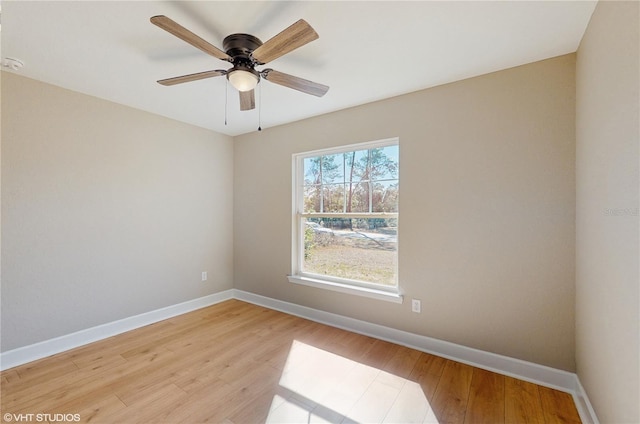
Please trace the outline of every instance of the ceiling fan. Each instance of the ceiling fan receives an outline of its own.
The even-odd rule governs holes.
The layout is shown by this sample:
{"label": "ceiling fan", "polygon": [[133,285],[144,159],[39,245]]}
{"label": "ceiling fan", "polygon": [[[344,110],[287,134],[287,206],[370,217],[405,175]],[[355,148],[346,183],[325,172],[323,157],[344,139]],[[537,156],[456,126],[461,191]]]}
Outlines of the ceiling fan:
{"label": "ceiling fan", "polygon": [[271,69],[255,70],[256,66],[263,65],[284,55],[320,37],[313,28],[302,18],[264,43],[256,37],[248,34],[239,33],[230,35],[224,38],[223,43],[224,52],[164,15],[150,17],[152,23],[204,52],[221,60],[227,61],[233,64],[232,68],[225,70],[213,70],[159,80],[159,84],[167,86],[218,76],[226,76],[227,80],[239,91],[241,111],[255,109],[255,96],[254,89],[261,79],[319,97],[323,96],[329,90],[328,86],[290,75]]}

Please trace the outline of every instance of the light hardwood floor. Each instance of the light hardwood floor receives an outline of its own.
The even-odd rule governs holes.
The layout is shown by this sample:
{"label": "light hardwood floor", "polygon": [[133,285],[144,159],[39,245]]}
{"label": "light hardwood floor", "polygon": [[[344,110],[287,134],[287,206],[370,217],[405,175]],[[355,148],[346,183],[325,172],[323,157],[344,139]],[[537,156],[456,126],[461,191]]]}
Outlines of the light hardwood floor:
{"label": "light hardwood floor", "polygon": [[3,422],[28,422],[23,414],[34,414],[29,422],[43,422],[48,413],[52,421],[78,417],[58,414],[79,414],[80,422],[103,423],[202,423],[356,422],[501,423],[579,423],[579,418],[571,395],[407,348],[334,328],[236,300],[231,300],[2,372],[1,410]]}

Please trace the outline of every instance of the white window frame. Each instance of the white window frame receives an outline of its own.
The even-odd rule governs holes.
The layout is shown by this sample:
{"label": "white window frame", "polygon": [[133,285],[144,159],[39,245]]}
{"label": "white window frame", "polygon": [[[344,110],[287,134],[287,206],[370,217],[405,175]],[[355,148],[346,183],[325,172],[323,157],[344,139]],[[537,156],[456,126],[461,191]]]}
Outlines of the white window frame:
{"label": "white window frame", "polygon": [[[291,274],[287,277],[291,283],[356,295],[398,303],[403,303],[403,295],[398,281],[396,286],[389,286],[303,272],[302,267],[304,256],[304,219],[315,215],[303,212],[304,185],[304,158],[338,154],[359,150],[366,150],[395,145],[399,145],[398,137],[386,139],[298,153],[292,156],[292,259]],[[318,215],[325,217],[329,216],[359,218],[399,218],[399,213],[323,213]]]}

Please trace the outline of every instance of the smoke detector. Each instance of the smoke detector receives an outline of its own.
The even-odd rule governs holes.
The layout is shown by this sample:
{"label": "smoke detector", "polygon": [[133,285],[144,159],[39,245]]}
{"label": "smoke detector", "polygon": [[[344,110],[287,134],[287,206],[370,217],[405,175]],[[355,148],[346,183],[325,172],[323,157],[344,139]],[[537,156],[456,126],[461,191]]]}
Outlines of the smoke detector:
{"label": "smoke detector", "polygon": [[1,64],[3,68],[7,68],[11,70],[16,71],[20,70],[24,65],[24,63],[18,59],[12,58],[7,57],[2,60],[2,64]]}

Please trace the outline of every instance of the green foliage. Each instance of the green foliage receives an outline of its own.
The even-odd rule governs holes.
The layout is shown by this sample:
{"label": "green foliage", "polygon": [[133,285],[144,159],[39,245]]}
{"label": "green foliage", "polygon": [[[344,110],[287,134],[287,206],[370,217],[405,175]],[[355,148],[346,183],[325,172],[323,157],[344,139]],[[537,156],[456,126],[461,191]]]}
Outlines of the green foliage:
{"label": "green foliage", "polygon": [[343,177],[343,167],[341,155],[327,155],[323,156],[313,157],[305,160],[305,184],[318,184],[330,182],[334,182],[336,180],[341,180]]}
{"label": "green foliage", "polygon": [[315,246],[314,241],[314,232],[312,228],[310,227],[306,227],[304,233],[304,258],[305,260],[310,258],[312,251],[312,250]]}

